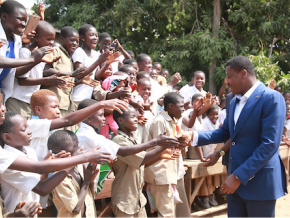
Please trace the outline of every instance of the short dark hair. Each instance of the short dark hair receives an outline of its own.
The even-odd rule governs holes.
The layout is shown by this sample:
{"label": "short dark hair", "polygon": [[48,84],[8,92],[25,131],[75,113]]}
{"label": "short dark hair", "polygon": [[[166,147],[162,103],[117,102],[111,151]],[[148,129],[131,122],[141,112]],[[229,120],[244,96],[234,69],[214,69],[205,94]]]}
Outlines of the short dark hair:
{"label": "short dark hair", "polygon": [[215,110],[218,110],[219,112],[219,108],[218,105],[214,104],[207,110],[206,115],[207,113],[207,115],[211,112]]}
{"label": "short dark hair", "polygon": [[96,103],[98,103],[98,101],[94,99],[85,99],[83,100],[82,100],[78,106],[77,110],[81,110],[82,109],[90,106]]}
{"label": "short dark hair", "polygon": [[201,73],[205,75],[205,73],[204,72],[199,70],[200,71],[195,71],[193,74],[192,78],[194,78],[197,74]]}
{"label": "short dark hair", "polygon": [[122,65],[119,69],[119,71],[123,72],[128,73],[130,67],[131,68],[134,70],[133,66],[128,64],[126,64]]}
{"label": "short dark hair", "polygon": [[65,26],[61,28],[61,30],[60,35],[65,38],[66,37],[69,35],[71,35],[75,33],[78,35],[78,31],[72,27],[70,26]]}
{"label": "short dark hair", "polygon": [[192,104],[198,97],[203,97],[203,95],[199,93],[197,93],[193,95],[191,101]]}
{"label": "short dark hair", "polygon": [[5,141],[3,139],[3,135],[4,133],[8,133],[12,130],[11,129],[14,125],[12,121],[11,122],[11,118],[18,115],[21,115],[15,112],[6,112],[5,114],[5,118],[2,125],[0,125],[0,145],[3,147],[5,143]]}
{"label": "short dark hair", "polygon": [[104,32],[100,34],[99,37],[99,42],[100,42],[106,38],[111,38],[110,34],[106,32]]}
{"label": "short dark hair", "polygon": [[144,53],[142,53],[138,55],[137,58],[137,63],[139,62],[143,62],[141,61],[145,60],[146,57],[150,57],[150,56]]}
{"label": "short dark hair", "polygon": [[79,35],[85,35],[87,31],[91,28],[95,28],[93,25],[89,24],[85,24],[81,26],[78,31],[79,33]]}
{"label": "short dark hair", "polygon": [[179,94],[175,92],[171,92],[167,94],[166,94],[164,98],[164,108],[166,111],[167,105],[171,103],[175,105],[176,104],[180,102],[180,100],[183,100],[183,97]]}
{"label": "short dark hair", "polygon": [[118,120],[119,117],[125,117],[125,114],[126,116],[129,110],[130,109],[134,108],[130,105],[129,106],[128,111],[122,110],[124,109],[119,109],[123,112],[121,114],[119,111],[115,110],[113,112],[113,118],[118,125],[119,125]]}
{"label": "short dark hair", "polygon": [[36,33],[39,33],[39,31],[43,31],[51,33],[49,32],[55,32],[55,30],[53,26],[53,25],[46,21],[41,20],[41,21],[38,22],[36,29],[35,28]]}
{"label": "short dark hair", "polygon": [[251,75],[255,75],[254,66],[253,64],[247,57],[243,56],[237,56],[231,59],[226,63],[226,67],[231,67],[229,68],[233,69],[237,71],[240,71],[244,69]]}
{"label": "short dark hair", "polygon": [[4,1],[0,8],[0,15],[2,15],[4,13],[8,14],[9,15],[10,15],[15,12],[16,9],[24,9],[26,11],[25,7],[20,3],[18,1],[12,0],[7,0],[5,1]]}
{"label": "short dark hair", "polygon": [[137,75],[136,77],[137,79],[138,80],[145,77],[143,76],[146,74],[150,75],[149,74],[149,73],[145,71],[140,71]]}
{"label": "short dark hair", "polygon": [[150,80],[149,80],[145,78],[142,78],[137,81],[137,85],[140,86],[141,84],[148,83],[151,85]]}
{"label": "short dark hair", "polygon": [[126,50],[126,51],[131,57],[131,58],[135,57],[135,55],[133,51],[131,50]]}
{"label": "short dark hair", "polygon": [[62,150],[67,151],[67,144],[69,139],[73,141],[73,137],[77,137],[76,134],[71,131],[67,130],[58,130],[51,134],[51,135],[48,139],[48,148],[50,151],[51,149],[54,154],[61,152]]}
{"label": "short dark hair", "polygon": [[138,62],[134,59],[128,59],[124,61],[124,64],[127,64],[132,65],[132,63],[136,63]]}

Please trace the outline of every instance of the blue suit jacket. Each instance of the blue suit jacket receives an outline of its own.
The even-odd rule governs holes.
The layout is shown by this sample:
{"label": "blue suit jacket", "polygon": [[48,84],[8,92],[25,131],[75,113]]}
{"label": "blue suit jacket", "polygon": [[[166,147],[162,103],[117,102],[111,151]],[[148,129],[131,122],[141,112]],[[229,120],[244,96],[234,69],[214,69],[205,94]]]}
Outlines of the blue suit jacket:
{"label": "blue suit jacket", "polygon": [[286,191],[286,181],[285,170],[279,154],[279,146],[281,141],[286,113],[284,97],[279,93],[266,87],[261,83],[254,91],[247,101],[235,126],[234,121],[234,113],[236,105],[236,98],[232,99],[227,116],[222,127],[216,130],[212,131],[199,132],[198,146],[209,144],[215,142],[224,142],[231,137],[230,159],[229,162],[228,174],[234,173],[240,180],[241,184],[236,191],[241,197],[247,200],[273,200],[283,196]]}

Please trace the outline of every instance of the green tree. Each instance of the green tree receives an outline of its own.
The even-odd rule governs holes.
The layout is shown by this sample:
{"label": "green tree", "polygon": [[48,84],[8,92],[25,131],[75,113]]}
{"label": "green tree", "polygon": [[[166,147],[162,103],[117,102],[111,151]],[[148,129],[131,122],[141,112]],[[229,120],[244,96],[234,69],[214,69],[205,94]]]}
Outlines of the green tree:
{"label": "green tree", "polygon": [[222,84],[225,76],[224,69],[225,62],[235,55],[244,55],[248,54],[257,56],[262,52],[269,57],[272,63],[277,63],[281,70],[281,75],[287,75],[290,70],[289,59],[290,19],[289,15],[290,5],[290,0],[240,0],[220,1],[221,24],[214,23],[214,7],[216,0],[112,0],[99,1],[95,0],[45,0],[46,8],[46,19],[59,28],[65,25],[70,25],[78,29],[81,24],[88,23],[95,25],[99,33],[106,31],[111,34],[113,38],[118,38],[125,48],[133,50],[135,54],[146,53],[150,55],[154,61],[160,61],[163,67],[167,68],[172,72],[180,72],[185,80],[189,80],[195,70],[203,70],[209,79],[209,67],[217,65],[211,69],[210,79],[216,86],[217,91]]}

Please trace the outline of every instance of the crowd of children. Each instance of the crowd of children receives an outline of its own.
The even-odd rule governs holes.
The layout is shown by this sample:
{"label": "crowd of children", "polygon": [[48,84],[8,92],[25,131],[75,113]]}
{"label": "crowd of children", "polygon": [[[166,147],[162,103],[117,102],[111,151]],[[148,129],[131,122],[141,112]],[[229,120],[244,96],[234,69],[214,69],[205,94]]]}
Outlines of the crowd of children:
{"label": "crowd of children", "polygon": [[[136,55],[130,50],[125,50],[117,39],[113,40],[107,32],[99,34],[94,26],[87,24],[82,25],[78,31],[68,25],[61,29],[59,42],[54,41],[56,34],[54,27],[44,20],[40,20],[34,32],[23,36],[23,32],[26,26],[27,14],[23,5],[13,0],[7,0],[1,5],[0,14],[1,18],[0,31],[1,46],[0,51],[0,140],[1,144],[0,157],[1,211],[1,216],[36,216],[45,210],[55,207],[54,215],[60,217],[97,217],[94,197],[101,191],[104,179],[109,175],[114,178],[111,190],[111,210],[116,217],[147,217],[148,212],[156,211],[158,216],[173,217],[190,217],[191,209],[188,205],[184,185],[185,171],[183,165],[183,158],[198,159],[202,162],[208,162],[208,156],[220,148],[216,143],[201,147],[192,147],[180,137],[181,131],[196,130],[214,130],[221,126],[226,115],[224,96],[216,97],[204,91],[205,73],[201,71],[194,72],[190,83],[179,90],[175,86],[182,80],[179,73],[173,74],[169,82],[169,71],[158,62],[153,63],[149,55],[143,53]],[[219,204],[215,196],[224,180],[224,176],[209,176],[203,184],[194,205],[197,207],[208,208]],[[287,106],[287,115],[285,123],[285,136],[290,136],[290,94],[285,91],[284,96]],[[144,209],[148,200],[151,209]],[[44,10],[40,12],[44,18]],[[281,91],[279,86],[276,91]]]}

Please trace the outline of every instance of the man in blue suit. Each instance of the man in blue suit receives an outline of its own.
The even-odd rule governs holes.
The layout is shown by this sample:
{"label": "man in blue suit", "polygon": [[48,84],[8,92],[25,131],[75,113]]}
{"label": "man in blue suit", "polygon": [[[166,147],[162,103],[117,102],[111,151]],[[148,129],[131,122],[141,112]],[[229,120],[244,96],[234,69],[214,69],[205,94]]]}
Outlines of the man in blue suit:
{"label": "man in blue suit", "polygon": [[286,191],[286,183],[285,170],[279,154],[279,147],[281,140],[286,112],[285,106],[285,102],[281,94],[268,88],[256,78],[253,65],[249,59],[243,56],[237,56],[228,61],[226,65],[226,74],[229,88],[235,96],[231,101],[226,119],[222,127],[214,131],[194,132],[192,145],[196,144],[200,146],[213,143],[224,142],[230,139],[231,141],[229,166],[228,169],[228,176],[223,185],[221,190],[228,194],[227,198],[228,202],[228,217],[274,217],[276,199],[284,195]]}

